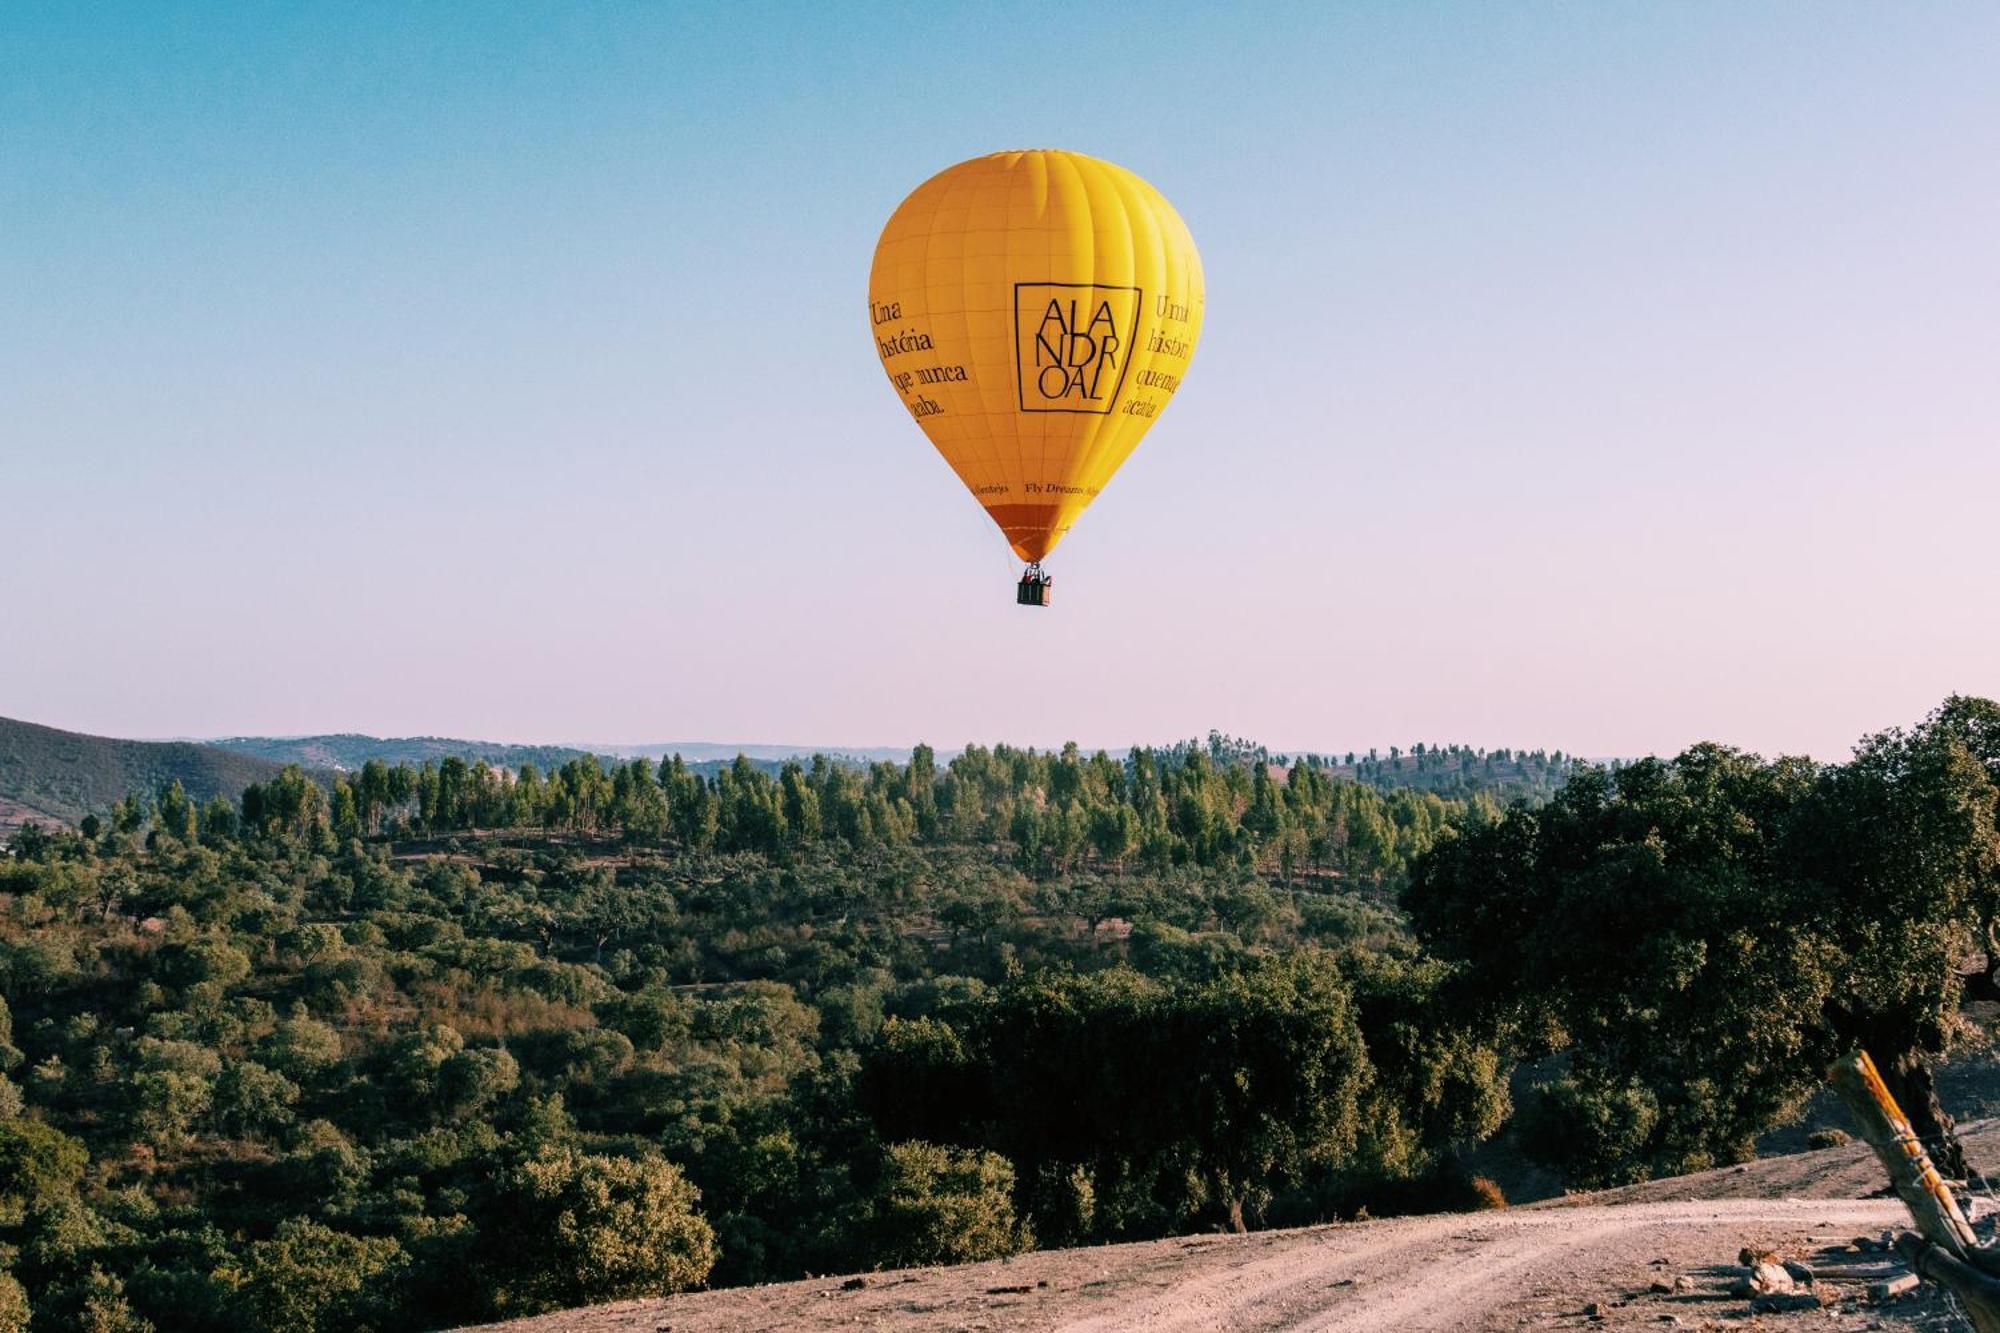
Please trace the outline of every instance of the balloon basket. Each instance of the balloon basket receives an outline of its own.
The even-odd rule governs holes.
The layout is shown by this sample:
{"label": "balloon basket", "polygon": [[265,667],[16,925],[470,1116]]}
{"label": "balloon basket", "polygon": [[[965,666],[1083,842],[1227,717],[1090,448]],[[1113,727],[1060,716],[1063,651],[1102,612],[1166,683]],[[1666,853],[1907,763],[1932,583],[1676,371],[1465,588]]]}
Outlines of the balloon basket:
{"label": "balloon basket", "polygon": [[1025,606],[1047,607],[1050,603],[1052,588],[1052,578],[1041,571],[1039,564],[1028,566],[1017,586],[1017,604]]}

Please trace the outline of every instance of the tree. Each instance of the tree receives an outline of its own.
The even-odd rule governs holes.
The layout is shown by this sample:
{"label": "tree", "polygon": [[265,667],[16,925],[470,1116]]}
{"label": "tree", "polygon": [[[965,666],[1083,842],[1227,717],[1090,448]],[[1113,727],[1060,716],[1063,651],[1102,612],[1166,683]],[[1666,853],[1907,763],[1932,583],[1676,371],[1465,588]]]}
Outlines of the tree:
{"label": "tree", "polygon": [[492,1202],[491,1223],[481,1230],[494,1239],[492,1278],[500,1311],[515,1314],[672,1293],[697,1285],[708,1275],[717,1257],[714,1232],[696,1208],[700,1195],[676,1167],[666,1161],[586,1154],[555,1147],[507,1171]]}
{"label": "tree", "polygon": [[155,831],[183,843],[194,842],[197,829],[197,819],[195,807],[178,779],[174,779],[160,788],[157,794],[154,819]]}
{"label": "tree", "polygon": [[1937,1104],[1928,1063],[1954,1043],[1963,981],[1956,964],[1969,947],[1996,860],[1993,775],[1967,747],[1960,708],[1911,731],[1866,739],[1850,764],[1821,768],[1801,759],[1766,762],[1719,746],[1697,746],[1675,759],[1575,772],[1548,807],[1521,809],[1441,843],[1418,863],[1404,902],[1425,945],[1462,966],[1461,996],[1516,1024],[1527,1052],[1566,1048],[1570,1071],[1528,1108],[1531,1138],[1585,1183],[1684,1171],[1748,1156],[1753,1138],[1794,1114],[1835,1055],[1864,1044],[1947,1170],[1964,1170],[1949,1121]]}
{"label": "tree", "polygon": [[45,1292],[37,1303],[35,1325],[61,1328],[81,1333],[153,1333],[155,1326],[133,1310],[127,1298],[123,1281],[92,1264],[86,1272]]}
{"label": "tree", "polygon": [[1828,771],[1802,812],[1792,851],[1810,893],[1811,923],[1836,952],[1832,987],[1821,1008],[1821,1019],[1840,1048],[1860,1046],[1871,1053],[1886,1083],[1946,1174],[1963,1179],[1969,1170],[1952,1121],[1938,1100],[1931,1061],[1960,1043],[1966,1029],[1959,1012],[1968,978],[1959,971],[1959,960],[1985,949],[1990,977],[1995,886],[2000,883],[2000,789],[1994,781],[1997,771],[1975,753],[1984,701],[1954,700],[1911,732],[1889,731],[1862,741],[1851,763]]}
{"label": "tree", "polygon": [[1032,1238],[1016,1220],[1012,1200],[1014,1177],[1012,1165],[996,1153],[912,1141],[894,1144],[886,1150],[880,1179],[865,1222],[876,1263],[889,1267],[967,1263],[1008,1256],[1032,1245]]}
{"label": "tree", "polygon": [[780,777],[782,815],[789,836],[796,841],[810,842],[818,839],[823,828],[819,798],[808,783],[803,770],[794,760],[784,765]]}
{"label": "tree", "polygon": [[[1561,1152],[1557,1163],[1586,1184],[1690,1170],[1747,1156],[1751,1138],[1793,1112],[1813,1085],[1827,1049],[1793,1019],[1816,1012],[1829,982],[1828,952],[1800,928],[1798,892],[1778,873],[1785,822],[1812,790],[1816,770],[1801,760],[1771,764],[1719,747],[1702,745],[1669,762],[1645,760],[1616,773],[1593,770],[1578,775],[1541,811],[1517,807],[1499,823],[1444,842],[1418,862],[1404,902],[1426,947],[1465,966],[1459,990],[1465,1001],[1517,1026],[1527,1053],[1566,1047],[1570,1072],[1529,1112],[1575,1112],[1534,1142]],[[1596,1114],[1614,1104],[1644,1111]]]}
{"label": "tree", "polygon": [[73,1197],[90,1158],[83,1143],[39,1121],[21,1119],[0,1120],[0,1217],[18,1221],[26,1212],[41,1204]]}
{"label": "tree", "polygon": [[265,1062],[297,1083],[309,1084],[341,1061],[342,1049],[339,1032],[330,1025],[310,1016],[301,1004],[296,1004],[286,1019],[280,1020],[264,1042]]}
{"label": "tree", "polygon": [[[2000,703],[1983,698],[1952,696],[1921,724],[1918,735],[1957,743],[1969,757],[1985,769],[1996,795],[2000,795]],[[1973,910],[1977,921],[1974,946],[1984,954],[1984,973],[1967,979],[1977,999],[2000,1000],[2000,870],[1990,864],[1980,871],[1973,889]]]}
{"label": "tree", "polygon": [[325,792],[298,765],[290,765],[265,784],[253,784],[245,790],[242,800],[242,823],[266,837],[286,837],[309,841],[327,823],[327,800]]}
{"label": "tree", "polygon": [[519,1065],[503,1047],[460,1050],[443,1061],[437,1072],[437,1095],[441,1108],[454,1115],[478,1114],[496,1100],[513,1091],[519,1083]]}
{"label": "tree", "polygon": [[200,817],[200,836],[204,844],[211,846],[225,845],[236,837],[238,826],[237,810],[225,797],[213,797],[202,806]]}
{"label": "tree", "polygon": [[643,760],[633,760],[615,770],[613,778],[613,820],[629,842],[656,840],[666,832],[670,817],[667,795],[655,778],[650,764]]}
{"label": "tree", "polygon": [[0,1274],[0,1333],[27,1333],[30,1323],[31,1311],[27,1292],[20,1282],[11,1274]]}
{"label": "tree", "polygon": [[213,1108],[219,1127],[226,1133],[248,1136],[274,1133],[290,1125],[294,1118],[292,1109],[300,1097],[300,1089],[288,1079],[252,1060],[236,1060],[226,1065],[214,1083]]}
{"label": "tree", "polygon": [[224,1268],[217,1276],[235,1292],[247,1326],[273,1333],[317,1333],[371,1326],[386,1327],[396,1306],[396,1286],[409,1262],[395,1238],[352,1236],[302,1217],[281,1222],[272,1238],[251,1243],[239,1261]]}
{"label": "tree", "polygon": [[335,836],[342,838],[359,837],[364,832],[355,788],[342,777],[336,775],[332,789],[330,823]]}
{"label": "tree", "polygon": [[1101,1204],[1097,1224],[1102,1235],[1155,1234],[1210,1219],[1243,1228],[1247,1213],[1313,1168],[1355,1166],[1362,1133],[1361,1102],[1372,1076],[1348,987],[1324,956],[1302,954],[1201,983],[1165,984],[1121,968],[1087,976],[1055,975],[1022,979],[970,1008],[953,1024],[890,1025],[862,1081],[863,1104],[891,1134],[999,1151],[1030,1182],[1062,1182],[1081,1170]]}

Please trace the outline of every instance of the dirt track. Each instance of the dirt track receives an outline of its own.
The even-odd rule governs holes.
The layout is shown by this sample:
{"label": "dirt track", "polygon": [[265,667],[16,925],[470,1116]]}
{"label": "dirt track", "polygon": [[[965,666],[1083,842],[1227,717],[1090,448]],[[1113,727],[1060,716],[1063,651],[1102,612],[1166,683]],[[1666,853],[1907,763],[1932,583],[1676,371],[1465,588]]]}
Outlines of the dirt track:
{"label": "dirt track", "polygon": [[[1356,1330],[1735,1328],[1842,1330],[1955,1327],[1934,1293],[1871,1307],[1861,1283],[1821,1283],[1827,1307],[1801,1314],[1751,1316],[1747,1299],[1728,1295],[1738,1249],[1749,1243],[1818,1265],[1876,1262],[1849,1249],[1850,1238],[1909,1225],[1900,1202],[1854,1197],[1878,1189],[1883,1179],[1858,1144],[1496,1213],[1438,1215],[1233,1236],[1210,1236],[1024,1255],[1012,1261],[823,1279],[602,1306],[498,1326],[514,1333],[771,1333],[838,1328],[1094,1333],[1341,1333]],[[1975,1157],[2000,1158],[2000,1135],[1990,1121],[1966,1136]],[[1688,1278],[1687,1291],[1654,1292],[1679,1276]]]}

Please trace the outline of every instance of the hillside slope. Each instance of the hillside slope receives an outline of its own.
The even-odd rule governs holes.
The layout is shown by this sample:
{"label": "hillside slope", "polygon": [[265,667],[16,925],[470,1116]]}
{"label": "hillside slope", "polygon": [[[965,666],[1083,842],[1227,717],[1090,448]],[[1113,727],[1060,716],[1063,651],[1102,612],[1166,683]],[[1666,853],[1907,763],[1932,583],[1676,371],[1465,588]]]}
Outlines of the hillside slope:
{"label": "hillside slope", "polygon": [[[547,775],[572,761],[594,759],[603,767],[641,759],[653,764],[663,756],[656,747],[611,746],[588,750],[563,746],[514,744],[435,736],[383,738],[354,732],[294,737],[240,736],[208,740],[205,745],[281,764],[295,764],[323,773],[353,773],[371,760],[415,768],[453,758],[515,771],[528,764]],[[706,758],[687,753],[688,769],[708,778],[732,764],[736,753],[729,747],[704,744],[688,747]],[[783,760],[750,754],[747,759],[756,769],[774,776],[783,769]],[[664,749],[665,756],[683,753],[671,744]],[[836,759],[854,766],[858,761]],[[713,757],[724,750],[727,757]]]}
{"label": "hillside slope", "polygon": [[572,760],[589,756],[590,751],[562,746],[523,745],[429,736],[385,739],[355,732],[295,737],[244,736],[214,739],[208,745],[278,763],[340,771],[355,771],[372,758],[386,763],[418,766],[452,757],[514,769],[529,763],[546,773]]}
{"label": "hillside slope", "polygon": [[[1253,1333],[1582,1327],[1628,1331],[1677,1326],[1815,1330],[1950,1329],[1945,1303],[1932,1288],[1881,1306],[1869,1303],[1865,1280],[1822,1280],[1823,1309],[1751,1317],[1748,1299],[1730,1296],[1738,1249],[1751,1244],[1820,1268],[1878,1266],[1881,1259],[1853,1251],[1849,1239],[1911,1225],[1900,1201],[1871,1198],[1886,1182],[1866,1147],[1855,1144],[1497,1212],[1433,1215],[1231,1236],[1214,1235],[1024,1255],[1009,1261],[812,1280],[601,1306],[486,1327],[493,1333],[724,1333],[796,1333],[844,1325],[907,1333],[940,1328],[982,1329],[1000,1333]],[[1967,1150],[1979,1159],[2000,1158],[2000,1121],[1966,1126]]]}
{"label": "hillside slope", "polygon": [[267,780],[283,768],[278,763],[198,743],[133,741],[93,736],[0,717],[0,815],[11,827],[31,819],[72,824],[88,813],[101,812],[130,793],[151,794],[176,778],[197,802],[219,795],[234,799],[251,783]]}

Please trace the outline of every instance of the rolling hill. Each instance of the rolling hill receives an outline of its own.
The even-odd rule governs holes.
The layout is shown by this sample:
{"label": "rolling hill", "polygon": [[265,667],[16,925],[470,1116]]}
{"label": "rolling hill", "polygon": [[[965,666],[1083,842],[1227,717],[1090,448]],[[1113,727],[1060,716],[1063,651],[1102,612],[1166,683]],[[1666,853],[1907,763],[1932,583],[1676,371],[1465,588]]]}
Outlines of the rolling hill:
{"label": "rolling hill", "polygon": [[545,772],[594,752],[574,747],[512,744],[430,736],[395,738],[380,738],[356,732],[292,737],[241,736],[209,740],[206,745],[268,761],[343,772],[356,770],[372,758],[392,765],[404,763],[417,766],[451,757],[515,769],[530,763]]}
{"label": "rolling hill", "polygon": [[132,792],[149,794],[176,778],[198,802],[219,794],[234,799],[251,783],[263,781],[281,771],[282,763],[199,743],[135,741],[93,736],[0,717],[0,834],[31,820],[70,824],[93,812],[101,812]]}
{"label": "rolling hill", "polygon": [[[354,772],[371,760],[417,767],[451,757],[513,770],[529,764],[546,774],[573,760],[593,757],[608,765],[638,759],[654,762],[679,753],[693,771],[711,777],[742,753],[761,771],[777,774],[786,758],[811,756],[809,747],[735,746],[705,743],[576,747],[504,743],[444,737],[379,738],[358,732],[294,737],[230,737],[206,741],[202,744],[280,764],[293,764],[328,772]],[[863,762],[845,752],[831,757],[858,766]]]}
{"label": "rolling hill", "polygon": [[[572,760],[594,756],[610,763],[680,754],[694,771],[709,777],[742,754],[763,771],[776,773],[786,759],[812,755],[814,747],[698,742],[572,746],[520,744],[434,736],[382,738],[355,732],[284,737],[238,736],[202,741],[133,741],[93,736],[0,718],[0,835],[30,820],[69,824],[134,792],[150,794],[175,777],[200,801],[219,794],[235,798],[250,783],[266,779],[291,763],[320,775],[357,770],[370,759],[417,766],[453,757],[515,770],[528,763],[547,773]],[[1500,799],[1546,799],[1575,760],[1538,751],[1479,751],[1454,745],[1379,755],[1312,758],[1333,775],[1387,790],[1404,787],[1461,797],[1482,790]],[[839,763],[862,769],[873,760],[907,761],[909,750],[884,746],[820,750]],[[1264,748],[1211,736],[1209,743],[1188,742],[1180,749],[1209,749],[1219,761],[1269,760]],[[1280,757],[1276,776],[1289,765]]]}

